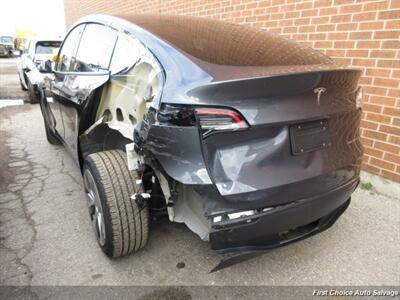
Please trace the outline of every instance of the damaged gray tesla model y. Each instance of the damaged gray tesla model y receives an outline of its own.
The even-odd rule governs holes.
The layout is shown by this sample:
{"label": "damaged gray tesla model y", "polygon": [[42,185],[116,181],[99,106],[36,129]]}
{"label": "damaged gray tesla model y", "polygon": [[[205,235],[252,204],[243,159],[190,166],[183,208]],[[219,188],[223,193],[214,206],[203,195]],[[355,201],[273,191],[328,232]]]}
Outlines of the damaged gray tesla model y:
{"label": "damaged gray tesla model y", "polygon": [[148,236],[149,216],[164,214],[172,221],[184,223],[224,258],[218,269],[276,247],[303,239],[330,227],[348,207],[352,193],[358,185],[362,151],[359,133],[362,93],[358,85],[360,71],[338,66],[327,56],[306,46],[270,33],[213,20],[184,16],[152,15],[113,16],[93,15],[81,19],[69,31],[56,57],[44,64],[55,76],[46,86],[52,97],[42,91],[41,104],[47,138],[52,144],[64,144],[81,167],[91,221],[100,247],[109,257],[120,257],[136,251],[145,246]]}

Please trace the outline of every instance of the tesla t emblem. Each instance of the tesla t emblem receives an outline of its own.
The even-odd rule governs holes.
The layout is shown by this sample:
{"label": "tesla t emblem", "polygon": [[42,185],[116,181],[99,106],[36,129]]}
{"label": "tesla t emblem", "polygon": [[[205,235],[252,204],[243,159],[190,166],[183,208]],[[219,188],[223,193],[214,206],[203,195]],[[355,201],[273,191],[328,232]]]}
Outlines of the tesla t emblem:
{"label": "tesla t emblem", "polygon": [[314,93],[317,94],[317,102],[319,106],[320,104],[320,98],[322,94],[323,93],[327,90],[326,89],[325,87],[319,87],[314,89]]}

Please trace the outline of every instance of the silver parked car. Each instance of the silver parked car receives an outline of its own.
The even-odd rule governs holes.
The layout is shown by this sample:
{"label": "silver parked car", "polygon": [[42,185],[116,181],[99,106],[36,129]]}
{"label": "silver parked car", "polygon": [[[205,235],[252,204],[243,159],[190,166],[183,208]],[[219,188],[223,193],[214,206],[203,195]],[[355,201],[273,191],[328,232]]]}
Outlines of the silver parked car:
{"label": "silver parked car", "polygon": [[0,36],[0,57],[10,57],[13,55],[14,47],[14,38],[10,36]]}
{"label": "silver parked car", "polygon": [[39,103],[39,95],[38,88],[39,84],[43,81],[45,76],[52,76],[51,74],[39,69],[41,63],[50,60],[54,54],[56,54],[61,44],[61,40],[31,40],[18,61],[17,64],[21,87],[24,90],[28,90],[29,98],[30,103]]}

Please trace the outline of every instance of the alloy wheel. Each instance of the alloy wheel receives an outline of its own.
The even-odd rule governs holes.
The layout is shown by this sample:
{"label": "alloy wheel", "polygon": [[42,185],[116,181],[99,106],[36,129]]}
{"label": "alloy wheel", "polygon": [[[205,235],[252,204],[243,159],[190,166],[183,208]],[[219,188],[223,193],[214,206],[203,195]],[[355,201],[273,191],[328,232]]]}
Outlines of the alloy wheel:
{"label": "alloy wheel", "polygon": [[87,201],[90,219],[98,242],[101,246],[104,246],[106,237],[104,217],[103,211],[100,198],[99,192],[92,174],[89,169],[85,169],[84,174],[84,185],[87,198]]}

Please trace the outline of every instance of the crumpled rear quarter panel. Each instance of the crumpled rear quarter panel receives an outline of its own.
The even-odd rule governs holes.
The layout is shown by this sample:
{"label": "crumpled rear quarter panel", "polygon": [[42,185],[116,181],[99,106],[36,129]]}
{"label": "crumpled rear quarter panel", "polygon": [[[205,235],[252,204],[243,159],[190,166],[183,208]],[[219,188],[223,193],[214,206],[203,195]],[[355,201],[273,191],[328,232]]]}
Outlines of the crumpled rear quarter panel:
{"label": "crumpled rear quarter panel", "polygon": [[[215,201],[210,210],[219,211],[232,208],[241,209],[258,208],[279,205],[329,191],[358,177],[362,158],[362,148],[359,132],[361,110],[356,108],[355,97],[359,72],[355,71],[334,71],[320,73],[303,81],[304,90],[288,87],[286,92],[275,93],[283,87],[279,84],[264,89],[261,78],[256,92],[252,89],[241,99],[234,99],[241,93],[232,93],[227,89],[235,87],[233,82],[226,86],[226,93],[220,88],[213,86],[214,92],[204,90],[196,94],[200,99],[202,92],[209,98],[216,99],[216,103],[235,108],[249,121],[250,128],[245,131],[215,133],[202,140],[204,157],[214,184],[224,201]],[[325,148],[297,155],[293,154],[290,138],[290,127],[316,120],[328,120],[331,144]],[[314,87],[325,87],[326,91],[318,103]],[[252,93],[259,93],[264,90],[266,97],[253,97]],[[286,79],[281,77],[281,82]]]}

